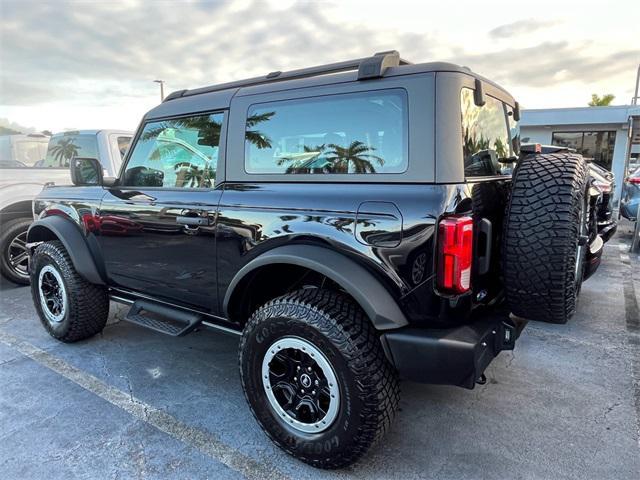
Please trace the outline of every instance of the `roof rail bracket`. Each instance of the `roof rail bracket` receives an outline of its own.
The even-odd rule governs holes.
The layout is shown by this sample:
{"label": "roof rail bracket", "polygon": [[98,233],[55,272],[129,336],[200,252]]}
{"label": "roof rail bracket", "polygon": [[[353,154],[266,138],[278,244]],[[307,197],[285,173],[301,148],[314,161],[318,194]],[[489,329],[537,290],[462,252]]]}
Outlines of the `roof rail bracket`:
{"label": "roof rail bracket", "polygon": [[377,53],[373,56],[362,60],[359,65],[358,72],[358,80],[364,80],[368,79],[379,78],[383,76],[387,68],[392,67],[396,67],[400,65],[400,59],[399,52],[394,50]]}
{"label": "roof rail bracket", "polygon": [[169,101],[178,98],[182,97],[186,91],[188,90],[185,89],[181,90],[175,91],[166,96],[163,100],[163,102]]}
{"label": "roof rail bracket", "polygon": [[165,98],[164,102],[178,98],[201,94],[221,91],[236,88],[241,88],[288,80],[299,79],[350,71],[358,70],[358,80],[378,78],[383,76],[387,68],[402,65],[408,65],[412,63],[401,58],[397,50],[392,50],[384,52],[380,52],[371,57],[352,60],[288,71],[277,71],[271,72],[264,76],[256,77],[244,80],[236,81],[189,90],[180,90],[172,93]]}

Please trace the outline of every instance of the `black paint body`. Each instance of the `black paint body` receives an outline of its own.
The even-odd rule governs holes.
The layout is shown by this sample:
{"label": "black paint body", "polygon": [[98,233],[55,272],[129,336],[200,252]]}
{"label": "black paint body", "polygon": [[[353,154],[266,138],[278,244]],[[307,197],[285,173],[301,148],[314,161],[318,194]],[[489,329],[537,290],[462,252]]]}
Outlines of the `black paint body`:
{"label": "black paint body", "polygon": [[[482,87],[482,92],[504,103],[504,110],[518,108],[512,97],[498,86],[462,67],[441,63],[389,67],[379,79],[358,80],[357,71],[256,85],[176,93],[144,117],[118,178],[106,181],[100,186],[48,187],[35,199],[34,212],[39,219],[29,233],[29,242],[66,239],[76,269],[90,281],[108,286],[112,298],[130,300],[141,299],[205,315],[212,323],[240,330],[255,307],[283,293],[310,285],[343,289],[358,302],[378,330],[386,355],[402,376],[420,381],[473,387],[492,358],[502,350],[511,348],[523,325],[513,325],[499,308],[503,295],[500,260],[501,233],[511,179],[509,175],[465,178],[461,113],[461,89]],[[389,89],[406,92],[407,166],[403,173],[266,175],[247,173],[244,162],[247,113],[256,104]],[[125,187],[122,175],[147,123],[202,114],[220,113],[219,150],[213,188]],[[449,214],[469,215],[474,220],[474,249],[470,292],[453,296],[439,292],[436,283],[438,220]],[[66,224],[48,221],[50,216],[63,217]],[[73,248],[84,251],[81,258]]]}
{"label": "black paint body", "polygon": [[[230,283],[241,268],[262,254],[282,245],[299,244],[318,245],[340,253],[365,267],[388,289],[410,322],[425,326],[464,322],[475,304],[486,304],[500,297],[501,287],[497,251],[488,274],[473,276],[473,292],[457,298],[439,295],[435,289],[434,264],[436,223],[441,216],[449,213],[472,214],[476,219],[487,218],[493,223],[493,245],[497,248],[509,182],[496,181],[450,185],[380,184],[345,184],[339,185],[287,183],[224,184],[215,189],[195,192],[155,189],[140,190],[94,187],[59,187],[46,189],[37,200],[36,207],[42,217],[53,214],[73,219],[86,237],[95,257],[102,260],[108,286],[142,294],[225,318],[222,303]],[[178,216],[198,216],[206,219],[206,224],[194,228],[177,223]],[[473,301],[482,290],[483,302]]]}

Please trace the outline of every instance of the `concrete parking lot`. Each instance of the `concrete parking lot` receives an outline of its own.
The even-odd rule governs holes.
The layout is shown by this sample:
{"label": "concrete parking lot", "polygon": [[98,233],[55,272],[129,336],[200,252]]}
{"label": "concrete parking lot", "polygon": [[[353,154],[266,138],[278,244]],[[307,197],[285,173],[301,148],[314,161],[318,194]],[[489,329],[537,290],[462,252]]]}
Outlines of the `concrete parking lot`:
{"label": "concrete parking lot", "polygon": [[584,284],[578,314],[566,325],[528,324],[515,351],[502,353],[487,371],[488,383],[471,391],[456,388],[403,383],[401,409],[392,430],[368,456],[350,469],[334,472],[317,471],[280,452],[263,434],[246,407],[237,372],[237,337],[204,330],[176,340],[125,322],[110,324],[100,336],[75,344],[61,344],[49,337],[40,325],[33,308],[29,289],[2,282],[0,310],[0,479],[143,478],[315,478],[546,479],[640,479],[640,322],[638,308],[640,289],[640,257],[627,253],[631,227],[625,223],[616,237],[606,246],[604,262],[596,276]]}

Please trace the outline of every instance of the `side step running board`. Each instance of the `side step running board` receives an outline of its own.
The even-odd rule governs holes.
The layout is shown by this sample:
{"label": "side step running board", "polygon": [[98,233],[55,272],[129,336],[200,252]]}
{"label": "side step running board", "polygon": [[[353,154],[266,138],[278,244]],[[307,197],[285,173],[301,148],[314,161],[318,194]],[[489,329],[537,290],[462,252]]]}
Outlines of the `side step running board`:
{"label": "side step running board", "polygon": [[188,312],[174,308],[144,300],[136,300],[131,307],[125,319],[130,322],[168,335],[177,337],[185,335],[189,333],[203,321],[203,316],[195,313]]}

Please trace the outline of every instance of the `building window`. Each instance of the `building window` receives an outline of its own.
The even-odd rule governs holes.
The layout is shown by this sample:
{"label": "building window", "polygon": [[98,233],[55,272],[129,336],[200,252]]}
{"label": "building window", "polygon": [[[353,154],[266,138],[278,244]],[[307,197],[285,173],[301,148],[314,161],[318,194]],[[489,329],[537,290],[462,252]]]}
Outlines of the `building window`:
{"label": "building window", "polygon": [[397,89],[351,94],[344,94],[252,105],[247,114],[245,144],[245,168],[248,173],[261,174],[360,174],[401,173],[406,170],[408,163],[408,152],[407,103],[405,91]]}
{"label": "building window", "polygon": [[571,148],[575,150],[586,158],[590,159],[607,169],[611,171],[616,131],[581,131],[579,132],[553,132],[552,137],[552,144]]}

